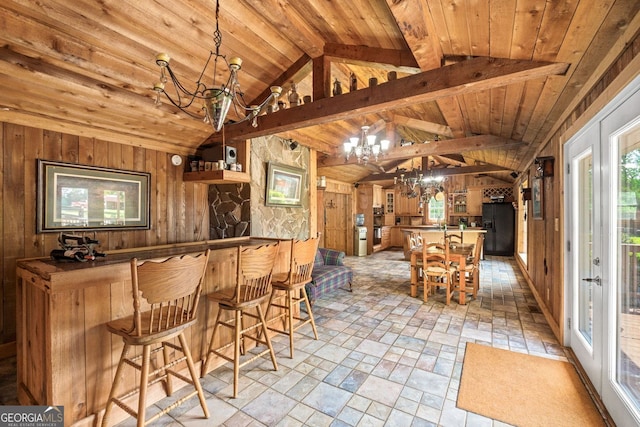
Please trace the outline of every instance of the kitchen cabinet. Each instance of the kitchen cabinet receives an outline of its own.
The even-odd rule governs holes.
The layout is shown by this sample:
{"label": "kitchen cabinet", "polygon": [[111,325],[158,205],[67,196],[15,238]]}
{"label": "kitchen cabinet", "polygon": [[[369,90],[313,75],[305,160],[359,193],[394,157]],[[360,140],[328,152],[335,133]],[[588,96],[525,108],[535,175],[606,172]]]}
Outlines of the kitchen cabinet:
{"label": "kitchen cabinet", "polygon": [[403,238],[402,227],[394,226],[395,227],[391,227],[390,236],[390,245],[393,247],[402,247],[403,245]]}
{"label": "kitchen cabinet", "polygon": [[373,184],[373,207],[382,207],[384,204],[384,191],[382,187],[382,186]]}
{"label": "kitchen cabinet", "polygon": [[393,190],[385,190],[385,214],[394,214],[395,204],[395,191]]}
{"label": "kitchen cabinet", "polygon": [[482,216],[482,187],[469,187],[467,195],[467,214],[470,216]]}
{"label": "kitchen cabinet", "polygon": [[381,249],[383,250],[389,248],[391,245],[391,231],[392,227],[388,226],[383,226],[382,228]]}
{"label": "kitchen cabinet", "polygon": [[450,210],[449,215],[467,215],[467,192],[454,192],[456,193],[451,193],[450,198]]}
{"label": "kitchen cabinet", "polygon": [[397,193],[395,195],[395,214],[403,216],[421,216],[421,213],[419,205],[419,197],[408,198]]}

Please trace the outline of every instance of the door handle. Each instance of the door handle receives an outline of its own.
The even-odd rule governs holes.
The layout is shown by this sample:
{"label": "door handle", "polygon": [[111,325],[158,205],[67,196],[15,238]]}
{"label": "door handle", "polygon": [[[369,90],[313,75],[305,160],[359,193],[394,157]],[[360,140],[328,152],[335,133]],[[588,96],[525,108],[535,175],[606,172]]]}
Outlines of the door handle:
{"label": "door handle", "polygon": [[594,277],[596,278],[584,278],[581,280],[588,282],[594,282],[599,286],[601,286],[601,278],[598,276]]}

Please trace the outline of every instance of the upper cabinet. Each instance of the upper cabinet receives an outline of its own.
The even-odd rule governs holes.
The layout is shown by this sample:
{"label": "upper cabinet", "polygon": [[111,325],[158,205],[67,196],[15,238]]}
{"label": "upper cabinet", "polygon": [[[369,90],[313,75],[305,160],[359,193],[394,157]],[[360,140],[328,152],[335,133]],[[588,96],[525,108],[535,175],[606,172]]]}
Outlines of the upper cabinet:
{"label": "upper cabinet", "polygon": [[395,191],[393,190],[385,190],[385,214],[394,214],[395,205],[394,201],[395,197]]}
{"label": "upper cabinet", "polygon": [[[217,164],[220,160],[224,161],[227,169],[221,170],[214,167],[207,167],[206,170],[191,171],[191,165],[187,164],[183,177],[183,181],[188,182],[196,182],[212,184],[222,184],[249,183],[251,179],[250,172],[250,141],[246,140],[240,142],[224,145],[217,145],[203,150],[198,154],[205,163],[209,162],[209,165]],[[240,165],[242,171],[230,170],[231,165]]]}
{"label": "upper cabinet", "polygon": [[384,191],[382,187],[382,186],[373,184],[373,207],[382,207],[384,204]]}

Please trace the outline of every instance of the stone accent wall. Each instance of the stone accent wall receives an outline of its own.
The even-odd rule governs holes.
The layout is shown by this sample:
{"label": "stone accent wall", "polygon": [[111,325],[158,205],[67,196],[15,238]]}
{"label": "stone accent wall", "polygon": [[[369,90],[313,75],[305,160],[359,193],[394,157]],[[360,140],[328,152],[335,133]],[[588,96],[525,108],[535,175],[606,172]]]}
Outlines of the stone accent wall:
{"label": "stone accent wall", "polygon": [[251,198],[251,186],[248,184],[226,184],[222,185],[210,185],[208,195],[210,211],[210,239],[218,239],[234,237],[248,236],[250,232],[251,214],[250,202]]}
{"label": "stone accent wall", "polygon": [[[308,148],[299,145],[293,150],[278,137],[270,136],[251,140],[251,235],[263,237],[296,238],[303,239],[309,237],[310,219],[309,180],[308,176],[310,153]],[[268,162],[272,162],[304,169],[307,173],[304,178],[303,188],[302,207],[281,207],[265,206],[266,184]]]}
{"label": "stone accent wall", "polygon": [[272,162],[297,167],[308,171],[310,154],[308,148],[299,145],[293,150],[278,137],[270,136],[251,140],[251,184],[241,184],[210,185],[208,194],[210,213],[210,239],[216,239],[245,236],[292,238],[309,238],[310,221],[308,172],[304,177],[302,207],[279,207],[265,206],[267,163]]}

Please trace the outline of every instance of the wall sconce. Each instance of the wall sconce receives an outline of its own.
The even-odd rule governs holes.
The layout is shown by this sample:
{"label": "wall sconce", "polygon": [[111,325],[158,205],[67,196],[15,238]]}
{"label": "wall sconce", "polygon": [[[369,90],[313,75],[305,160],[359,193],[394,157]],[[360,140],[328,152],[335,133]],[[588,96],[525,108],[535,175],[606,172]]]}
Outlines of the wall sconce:
{"label": "wall sconce", "polygon": [[540,177],[542,178],[546,177],[550,177],[554,175],[554,157],[549,156],[547,157],[539,157],[535,159],[536,169],[536,177]]}
{"label": "wall sconce", "polygon": [[326,178],[325,176],[319,176],[317,180],[317,188],[321,189],[325,189],[327,185]]}

